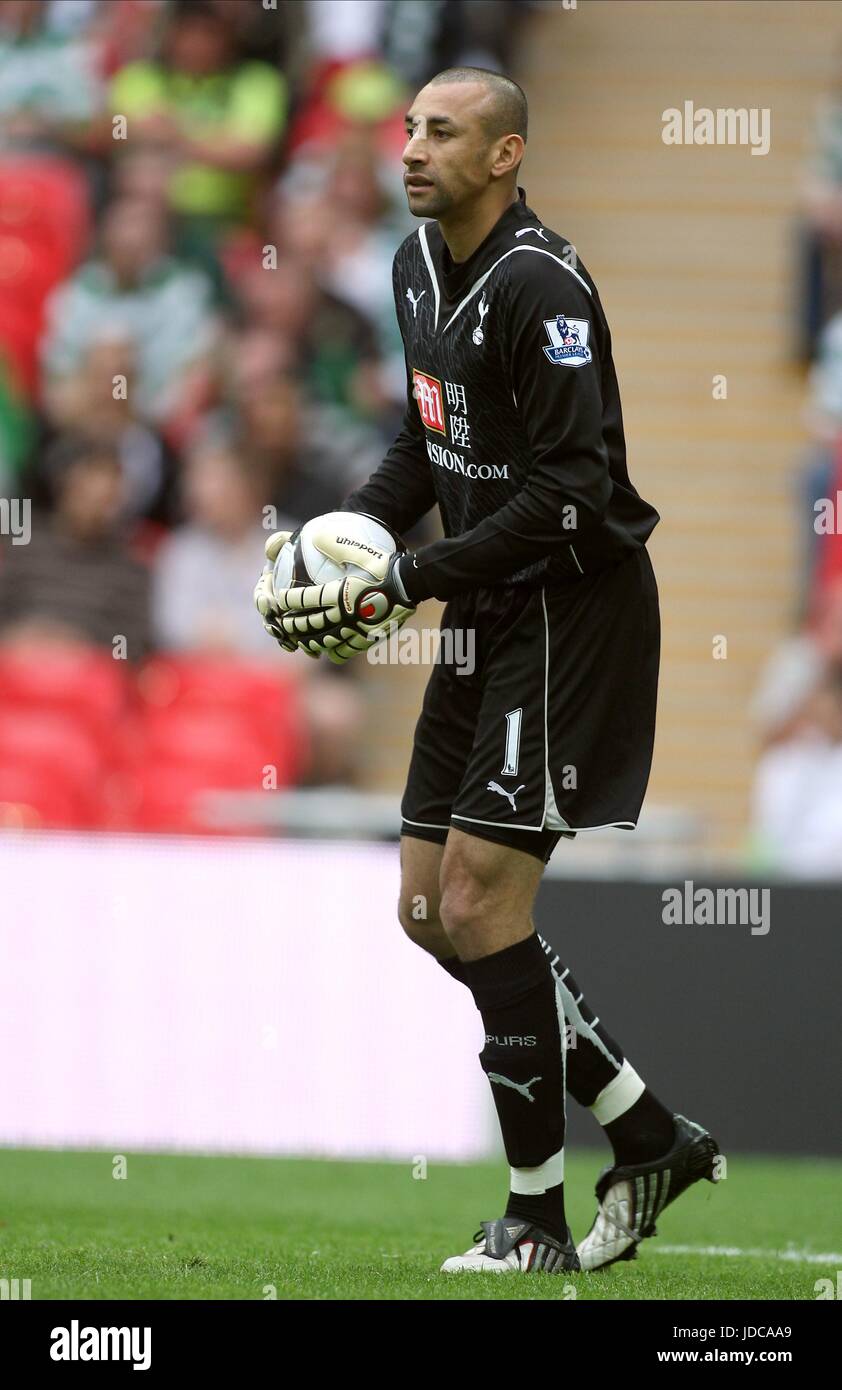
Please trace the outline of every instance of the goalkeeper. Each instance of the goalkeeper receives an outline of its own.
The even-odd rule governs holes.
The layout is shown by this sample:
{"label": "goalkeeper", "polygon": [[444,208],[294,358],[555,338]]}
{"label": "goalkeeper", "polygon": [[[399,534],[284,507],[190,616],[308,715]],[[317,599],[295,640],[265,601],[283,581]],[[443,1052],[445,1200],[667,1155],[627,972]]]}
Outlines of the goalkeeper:
{"label": "goalkeeper", "polygon": [[[417,95],[407,116],[404,181],[410,210],[423,221],[395,253],[392,288],[407,362],[407,405],[402,429],[377,471],[345,504],[404,534],[434,505],[440,511],[445,537],[409,555],[380,555],[372,581],[352,578],[272,594],[270,575],[258,584],[257,602],[268,628],[287,646],[345,661],[431,595],[447,602],[441,627],[471,630],[477,655],[473,674],[436,664],[427,686],[402,805],[400,922],[410,937],[471,991],[485,1028],[481,1060],[495,1102],[511,1174],[503,1215],[482,1223],[471,1249],[445,1260],[442,1269],[512,1271],[597,1269],[634,1256],[666,1206],[702,1176],[715,1180],[717,1146],[709,1133],[658,1100],[587,1003],[569,970],[535,932],[530,913],[543,870],[558,840],[592,828],[635,827],[649,777],[654,737],[660,633],[658,595],[646,544],[659,516],[630,483],[610,330],[594,283],[567,239],[543,225],[516,182],[527,134],[526,98],[515,82],[484,69],[458,68],[440,73]],[[613,1161],[597,1180],[597,1216],[577,1249],[568,1227],[564,1202],[565,1090],[591,1111],[613,1148]],[[341,537],[324,534],[319,548],[341,563]],[[565,1050],[565,1024],[576,1028],[576,1049]],[[428,918],[417,922],[412,907],[422,897]],[[282,538],[269,542],[270,562]]]}

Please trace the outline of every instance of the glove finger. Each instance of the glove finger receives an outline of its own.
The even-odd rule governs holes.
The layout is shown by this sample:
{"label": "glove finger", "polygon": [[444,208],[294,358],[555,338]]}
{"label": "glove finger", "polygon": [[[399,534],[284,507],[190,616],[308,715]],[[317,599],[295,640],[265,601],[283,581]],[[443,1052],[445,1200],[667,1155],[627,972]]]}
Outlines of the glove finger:
{"label": "glove finger", "polygon": [[269,536],[264,546],[266,559],[273,565],[283,545],[289,540],[292,535],[292,531],[287,530],[276,532]]}
{"label": "glove finger", "polygon": [[275,597],[279,607],[292,611],[300,612],[304,610],[331,609],[340,607],[340,592],[345,580],[335,580],[323,585],[313,585],[289,588],[280,591]]}
{"label": "glove finger", "polygon": [[339,616],[337,612],[333,617],[323,612],[319,611],[308,614],[297,614],[285,612],[279,615],[281,624],[286,634],[297,640],[305,639],[311,637],[319,638],[326,630],[331,630]]}
{"label": "glove finger", "polygon": [[298,643],[287,636],[277,625],[271,621],[264,619],[263,622],[264,629],[268,635],[272,636],[284,650],[291,652],[297,650]]}
{"label": "glove finger", "polygon": [[262,574],[254,589],[254,600],[256,608],[263,618],[269,617],[277,612],[277,606],[272,589],[271,572]]}

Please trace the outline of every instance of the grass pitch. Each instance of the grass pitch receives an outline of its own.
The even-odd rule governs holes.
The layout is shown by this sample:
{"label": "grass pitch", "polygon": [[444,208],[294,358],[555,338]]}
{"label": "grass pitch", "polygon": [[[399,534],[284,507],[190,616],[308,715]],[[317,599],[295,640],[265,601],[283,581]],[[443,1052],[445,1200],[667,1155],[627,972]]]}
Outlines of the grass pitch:
{"label": "grass pitch", "polygon": [[[727,1178],[714,1187],[705,1181],[695,1186],[661,1217],[658,1237],[645,1242],[637,1261],[615,1266],[604,1274],[550,1276],[438,1275],[441,1259],[468,1248],[480,1221],[501,1214],[507,1176],[504,1162],[465,1166],[430,1163],[424,1180],[414,1179],[411,1164],[128,1154],[126,1180],[113,1179],[111,1153],[0,1149],[0,1278],[30,1279],[32,1299],[325,1299],[400,1300],[457,1299],[551,1299],[624,1300],[705,1299],[813,1300],[817,1279],[833,1278],[842,1261],[842,1219],[838,1200],[842,1164],[830,1161],[729,1157]],[[566,1163],[567,1211],[575,1239],[582,1238],[594,1213],[593,1184],[607,1152],[573,1154]]]}

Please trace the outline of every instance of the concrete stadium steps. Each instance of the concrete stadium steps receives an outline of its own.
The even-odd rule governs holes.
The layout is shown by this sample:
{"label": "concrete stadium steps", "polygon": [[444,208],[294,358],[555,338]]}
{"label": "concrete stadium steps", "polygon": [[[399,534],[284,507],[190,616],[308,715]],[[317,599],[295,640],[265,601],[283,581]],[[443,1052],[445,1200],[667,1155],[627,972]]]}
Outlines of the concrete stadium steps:
{"label": "concrete stadium steps", "polygon": [[[650,796],[707,813],[713,840],[730,849],[742,841],[755,752],[748,707],[760,668],[795,612],[801,541],[795,472],[804,444],[804,374],[794,367],[798,208],[804,157],[817,95],[831,85],[842,28],[842,9],[820,3],[658,3],[606,0],[570,11],[548,7],[533,25],[521,70],[530,96],[532,133],[523,179],[532,206],[573,241],[597,282],[611,324],[633,480],[663,515],[650,545],[662,596],[664,647],[657,746]],[[696,106],[770,108],[771,149],[758,157],[745,146],[667,146],[661,139],[663,111],[689,100]],[[711,639],[720,632],[728,638],[727,660],[713,660]],[[712,399],[712,377],[727,376],[728,400]]]}
{"label": "concrete stadium steps", "polygon": [[[657,746],[650,797],[706,814],[713,844],[731,850],[743,841],[755,751],[747,707],[760,669],[777,640],[788,630],[796,606],[801,537],[796,507],[796,469],[805,445],[803,373],[792,364],[796,339],[798,198],[815,101],[833,82],[842,27],[842,7],[806,0],[792,6],[772,0],[686,0],[602,0],[570,10],[547,5],[529,23],[517,76],[529,94],[531,138],[522,178],[530,203],[544,220],[571,239],[599,286],[611,327],[623,403],[631,478],[663,515],[650,546],[662,596],[664,647]],[[374,666],[364,673],[378,737],[366,772],[369,785],[400,787],[427,669],[394,667],[384,682]],[[698,106],[771,108],[771,150],[755,157],[746,146],[665,146],[661,139],[663,111],[689,100]],[[728,660],[713,660],[711,641],[720,632],[728,638]],[[712,377],[727,376],[728,400],[712,400]],[[415,620],[434,625],[434,605],[425,605]]]}

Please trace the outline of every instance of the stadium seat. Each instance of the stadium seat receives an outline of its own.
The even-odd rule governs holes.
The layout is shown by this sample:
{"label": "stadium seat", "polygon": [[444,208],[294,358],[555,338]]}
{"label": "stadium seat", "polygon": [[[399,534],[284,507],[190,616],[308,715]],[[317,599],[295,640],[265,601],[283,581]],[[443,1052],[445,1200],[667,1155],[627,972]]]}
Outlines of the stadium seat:
{"label": "stadium seat", "polygon": [[217,765],[210,768],[199,764],[169,765],[149,762],[141,767],[133,784],[135,798],[130,822],[133,829],[145,832],[203,834],[259,834],[252,823],[229,821],[223,827],[213,825],[204,812],[202,798],[210,791],[243,791],[242,770],[234,766],[224,769]]}
{"label": "stadium seat", "polygon": [[[130,769],[135,800],[130,820],[136,829],[166,832],[210,832],[211,828],[202,813],[200,798],[203,792],[218,790],[253,792],[292,784],[300,774],[306,754],[301,735],[300,699],[296,683],[261,664],[219,658],[174,656],[154,658],[140,671],[137,736],[132,742]],[[246,833],[250,827],[225,826],[226,833]]]}
{"label": "stadium seat", "polygon": [[71,162],[45,158],[7,158],[0,161],[0,185],[3,191],[0,212],[0,346],[6,347],[21,384],[33,396],[37,388],[39,339],[42,331],[44,304],[51,290],[69,275],[83,253],[89,233],[90,215],[85,175]]}
{"label": "stadium seat", "polygon": [[131,695],[131,684],[125,663],[118,662],[99,650],[81,647],[53,648],[47,662],[40,646],[32,650],[16,648],[0,652],[0,708],[37,708],[74,715],[96,732],[118,720]]}
{"label": "stadium seat", "polygon": [[[154,712],[168,710],[189,712],[199,718],[203,713],[231,721],[231,736],[235,738],[237,725],[260,738],[267,753],[262,762],[271,762],[277,767],[278,785],[291,785],[300,776],[307,757],[305,726],[298,681],[258,663],[211,657],[163,657],[153,659],[141,671],[138,681],[142,712],[151,730],[162,727]],[[204,738],[210,738],[213,730],[206,726]]]}
{"label": "stadium seat", "polygon": [[62,770],[55,771],[20,762],[10,763],[4,755],[0,764],[0,828],[52,828],[67,829],[90,828],[92,818],[88,800],[71,779],[66,778]]}
{"label": "stadium seat", "polygon": [[135,700],[134,685],[126,666],[99,650],[85,647],[54,648],[47,663],[42,648],[31,649],[16,648],[0,652],[0,714],[17,710],[40,711],[62,716],[97,741],[104,760],[119,767],[124,761],[124,746],[131,730],[130,720]]}
{"label": "stadium seat", "polygon": [[5,708],[0,710],[0,767],[4,791],[0,798],[5,802],[20,802],[34,806],[41,824],[91,828],[99,824],[103,777],[105,770],[102,752],[95,739],[73,716],[49,711]]}

